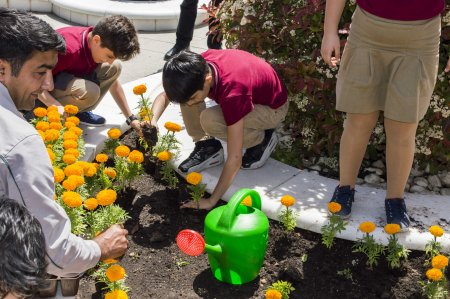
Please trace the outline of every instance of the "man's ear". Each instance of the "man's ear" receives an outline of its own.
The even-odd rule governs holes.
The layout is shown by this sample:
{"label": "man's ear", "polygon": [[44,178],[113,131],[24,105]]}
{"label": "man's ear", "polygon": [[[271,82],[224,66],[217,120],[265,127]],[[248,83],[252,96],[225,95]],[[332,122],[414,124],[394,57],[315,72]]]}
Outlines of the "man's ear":
{"label": "man's ear", "polygon": [[0,60],[0,82],[4,82],[5,81],[5,77],[7,62],[5,60],[1,59]]}
{"label": "man's ear", "polygon": [[212,74],[210,73],[208,73],[205,77],[205,85],[211,86],[213,78]]}
{"label": "man's ear", "polygon": [[101,37],[98,35],[94,35],[92,38],[92,42],[98,46],[101,46]]}

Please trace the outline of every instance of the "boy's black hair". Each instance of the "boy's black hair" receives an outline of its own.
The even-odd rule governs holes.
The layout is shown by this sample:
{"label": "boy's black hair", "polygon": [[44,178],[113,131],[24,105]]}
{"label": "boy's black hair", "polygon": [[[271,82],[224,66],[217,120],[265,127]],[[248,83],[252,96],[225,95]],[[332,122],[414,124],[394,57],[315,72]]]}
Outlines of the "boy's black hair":
{"label": "boy's black hair", "polygon": [[203,89],[206,75],[209,73],[209,68],[205,59],[199,54],[188,51],[182,51],[165,63],[162,76],[164,90],[170,101],[173,102],[182,104],[187,102],[196,91]]}
{"label": "boy's black hair", "polygon": [[32,216],[25,207],[14,200],[7,198],[0,198],[0,297],[2,298],[9,293],[19,297],[27,297],[35,294],[37,290],[45,285],[45,277],[47,264],[45,258],[46,253],[45,248],[45,240],[41,226],[37,219]]}
{"label": "boy's black hair", "polygon": [[34,51],[45,52],[51,50],[55,50],[61,53],[65,53],[66,48],[64,39],[46,22],[38,18],[23,10],[10,9],[6,8],[0,8],[0,58],[6,61],[11,65],[12,71],[12,75],[17,77],[23,65],[32,55]]}
{"label": "boy's black hair", "polygon": [[110,16],[102,19],[94,26],[92,33],[94,35],[99,35],[101,39],[101,45],[103,48],[107,48],[113,52],[116,58],[125,61],[129,60],[141,52],[136,30],[132,22],[127,17],[120,15],[115,16]]}

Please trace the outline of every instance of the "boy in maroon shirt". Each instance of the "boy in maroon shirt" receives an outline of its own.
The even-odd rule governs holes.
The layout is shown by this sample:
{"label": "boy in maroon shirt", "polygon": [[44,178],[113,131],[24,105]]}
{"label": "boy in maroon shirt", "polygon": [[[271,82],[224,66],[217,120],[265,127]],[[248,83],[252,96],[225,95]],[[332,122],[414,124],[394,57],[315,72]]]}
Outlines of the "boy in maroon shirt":
{"label": "boy in maroon shirt", "polygon": [[[220,142],[216,138],[227,141],[227,158],[219,180],[210,198],[201,200],[198,208],[211,209],[228,189],[239,169],[254,169],[263,166],[277,144],[275,129],[284,119],[288,111],[287,91],[272,67],[261,59],[244,51],[227,49],[229,50],[209,50],[201,54],[184,51],[170,59],[163,68],[163,84],[165,92],[157,96],[152,108],[154,116],[151,122],[155,125],[169,102],[179,103],[187,131],[195,143],[195,148],[188,158],[180,164],[179,169],[183,172],[201,171],[203,169],[221,164],[224,159],[223,149]],[[206,109],[205,102],[206,97],[213,99],[218,105]],[[192,201],[182,206],[192,208],[197,207],[197,203]],[[242,156],[243,148],[247,149]]]}
{"label": "boy in maroon shirt", "polygon": [[139,132],[140,126],[130,109],[126,100],[124,92],[118,78],[121,72],[120,60],[127,61],[140,52],[136,30],[130,20],[123,16],[111,16],[102,19],[95,27],[67,27],[56,30],[65,39],[67,47],[66,53],[58,56],[58,62],[53,71],[55,87],[51,92],[45,91],[39,95],[39,99],[48,106],[53,105],[60,107],[69,104],[77,106],[81,112],[77,115],[82,123],[92,126],[102,126],[105,122],[104,118],[91,112],[99,103],[105,94],[109,91],[118,105],[130,125]]}

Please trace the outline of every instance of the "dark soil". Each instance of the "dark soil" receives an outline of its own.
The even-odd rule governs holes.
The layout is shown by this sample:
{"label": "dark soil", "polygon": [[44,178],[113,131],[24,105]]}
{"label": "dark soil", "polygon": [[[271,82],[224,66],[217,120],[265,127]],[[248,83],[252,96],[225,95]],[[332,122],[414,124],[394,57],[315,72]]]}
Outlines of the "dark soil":
{"label": "dark soil", "polygon": [[[203,222],[207,212],[201,211],[179,209],[180,202],[188,198],[185,186],[181,184],[179,197],[174,196],[164,185],[148,173],[134,181],[131,188],[118,201],[129,213],[132,218],[124,225],[130,231],[128,251],[120,263],[126,270],[128,276],[126,283],[130,287],[129,298],[264,298],[265,289],[279,279],[292,282],[295,289],[289,298],[422,298],[420,281],[425,279],[424,253],[416,251],[411,252],[409,260],[398,270],[390,270],[384,257],[374,269],[370,269],[365,265],[366,259],[362,254],[352,253],[353,242],[338,239],[330,251],[321,244],[321,235],[299,229],[286,235],[278,222],[270,220],[269,241],[265,261],[258,278],[251,282],[240,286],[235,286],[217,281],[213,276],[209,266],[206,254],[196,257],[187,256],[178,249],[175,240],[177,233],[181,230],[187,228],[203,232]],[[101,298],[93,280],[88,277],[83,277],[77,298]]]}

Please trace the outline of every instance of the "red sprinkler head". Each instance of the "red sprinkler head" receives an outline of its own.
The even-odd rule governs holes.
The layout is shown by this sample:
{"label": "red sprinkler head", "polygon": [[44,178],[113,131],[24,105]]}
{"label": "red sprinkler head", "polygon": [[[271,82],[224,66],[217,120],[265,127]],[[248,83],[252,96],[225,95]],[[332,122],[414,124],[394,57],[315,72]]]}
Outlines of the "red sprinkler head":
{"label": "red sprinkler head", "polygon": [[202,236],[197,232],[193,230],[186,229],[179,232],[176,238],[177,244],[181,251],[188,255],[193,256],[197,256],[203,253],[205,246],[205,242]]}

